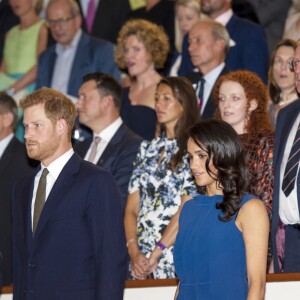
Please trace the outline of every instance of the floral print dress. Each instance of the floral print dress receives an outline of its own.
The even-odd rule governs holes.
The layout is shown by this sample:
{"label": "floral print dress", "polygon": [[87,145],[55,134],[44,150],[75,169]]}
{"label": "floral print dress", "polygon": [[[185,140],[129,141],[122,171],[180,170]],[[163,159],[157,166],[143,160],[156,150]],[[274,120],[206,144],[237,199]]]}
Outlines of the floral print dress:
{"label": "floral print dress", "polygon": [[[149,258],[157,243],[160,239],[171,218],[177,211],[181,203],[181,196],[187,195],[196,196],[197,190],[188,163],[187,156],[184,157],[182,163],[176,172],[172,171],[167,167],[172,157],[178,150],[176,139],[168,139],[165,137],[159,137],[150,141],[143,141],[141,145],[135,161],[133,173],[129,183],[129,194],[133,193],[139,190],[140,196],[140,203],[139,212],[137,220],[137,238],[140,250],[145,256]],[[158,261],[158,266],[153,272],[153,277],[159,279],[176,277],[174,268],[173,257],[173,246],[164,250],[162,255]],[[159,164],[158,162],[163,151],[163,155]]]}

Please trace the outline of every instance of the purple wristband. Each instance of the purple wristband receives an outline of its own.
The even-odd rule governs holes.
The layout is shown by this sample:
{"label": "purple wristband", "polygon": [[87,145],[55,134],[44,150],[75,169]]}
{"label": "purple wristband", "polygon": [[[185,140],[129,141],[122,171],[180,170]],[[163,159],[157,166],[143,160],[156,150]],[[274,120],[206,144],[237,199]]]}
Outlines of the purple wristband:
{"label": "purple wristband", "polygon": [[166,247],[162,242],[158,241],[156,244],[156,245],[162,252],[165,248],[166,250]]}

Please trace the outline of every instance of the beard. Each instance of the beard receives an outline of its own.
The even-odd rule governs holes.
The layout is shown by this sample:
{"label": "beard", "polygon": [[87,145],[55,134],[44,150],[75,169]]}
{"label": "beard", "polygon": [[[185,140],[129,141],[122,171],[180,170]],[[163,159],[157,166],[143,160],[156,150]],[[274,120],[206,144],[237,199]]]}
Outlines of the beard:
{"label": "beard", "polygon": [[32,159],[40,161],[43,161],[51,157],[56,152],[59,147],[61,138],[53,134],[51,137],[44,142],[38,142],[37,140],[31,139],[26,140],[26,147],[28,156]]}

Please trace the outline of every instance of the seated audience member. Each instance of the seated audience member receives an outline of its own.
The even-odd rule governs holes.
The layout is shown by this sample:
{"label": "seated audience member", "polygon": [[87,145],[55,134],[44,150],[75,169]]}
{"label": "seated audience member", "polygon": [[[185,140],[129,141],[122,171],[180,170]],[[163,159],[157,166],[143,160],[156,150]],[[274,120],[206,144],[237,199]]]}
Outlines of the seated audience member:
{"label": "seated audience member", "polygon": [[196,194],[196,188],[188,166],[186,154],[187,129],[199,120],[199,114],[197,110],[197,100],[191,83],[186,78],[172,77],[162,78],[157,87],[155,97],[155,108],[159,125],[159,132],[157,137],[151,141],[144,141],[141,145],[134,165],[134,169],[129,185],[129,193],[125,213],[125,228],[128,251],[131,261],[130,268],[132,277],[139,279],[145,279],[151,272],[154,279],[175,278],[175,273],[173,261],[173,247],[169,247],[175,241],[169,239],[170,233],[176,231],[179,214],[179,209],[182,204]]}
{"label": "seated audience member", "polygon": [[190,167],[201,194],[186,203],[182,209],[179,222],[179,230],[174,248],[174,260],[179,283],[175,300],[201,300],[244,300],[248,299],[263,300],[265,292],[267,253],[269,225],[266,210],[262,202],[254,195],[246,193],[248,181],[248,172],[240,139],[231,126],[220,120],[211,120],[200,121],[190,130],[187,148],[190,163]]}
{"label": "seated audience member", "polygon": [[119,32],[122,26],[126,21],[128,17],[130,10],[130,4],[131,0],[103,0],[99,1],[95,0],[76,0],[80,7],[80,11],[83,21],[81,26],[84,31],[88,32],[91,36],[109,41],[115,44]]}
{"label": "seated audience member", "polygon": [[3,56],[3,51],[5,36],[6,34],[11,28],[19,23],[19,19],[18,18],[13,12],[10,5],[9,6],[8,0],[3,0],[1,1],[0,2],[0,21],[1,19],[0,26],[0,63],[1,63]]}
{"label": "seated audience member", "polygon": [[269,73],[269,82],[268,86],[270,101],[269,111],[273,125],[275,125],[277,115],[280,109],[288,105],[299,98],[295,86],[295,76],[294,72],[291,68],[290,64],[293,59],[295,51],[297,45],[296,41],[290,39],[286,39],[279,42],[276,46],[272,54],[270,62]]}
{"label": "seated audience member", "polygon": [[283,34],[284,28],[285,23],[290,5],[290,0],[271,0],[273,1],[267,0],[246,0],[254,6],[257,15],[259,20],[260,25],[262,26],[266,34],[268,44],[269,52],[272,52],[276,45],[281,39]]}
{"label": "seated audience member", "polygon": [[[50,87],[76,98],[82,82],[82,77],[86,74],[99,71],[110,74],[118,80],[120,80],[120,76],[118,68],[114,62],[114,45],[106,41],[93,38],[82,32],[80,28],[82,20],[78,5],[74,0],[50,0],[46,12],[48,25],[52,35],[56,43],[41,55],[38,65],[38,70],[37,89],[43,87]],[[78,129],[72,137],[76,140],[82,140],[92,135],[77,124],[76,125]]]}
{"label": "seated audience member", "polygon": [[169,48],[168,39],[164,31],[157,25],[145,20],[137,19],[127,21],[122,28],[119,34],[115,56],[116,62],[121,69],[127,69],[131,82],[130,87],[124,88],[122,94],[122,99],[121,116],[125,124],[132,130],[145,139],[151,140],[155,136],[156,126],[155,99],[156,84],[160,81],[161,77],[157,70],[163,67],[168,53]]}
{"label": "seated audience member", "polygon": [[[300,243],[300,184],[299,163],[300,119],[300,101],[298,100],[279,111],[276,124],[275,137],[275,146],[274,161],[276,161],[275,168],[275,181],[273,197],[273,205],[272,228],[271,232],[272,240],[272,251],[274,262],[274,270],[276,273],[285,272],[300,272],[300,259],[299,255]],[[300,93],[300,46],[298,41],[297,46],[292,64],[296,77],[296,88],[298,93]]]}
{"label": "seated audience member", "polygon": [[15,15],[19,18],[20,22],[19,24],[10,29],[6,35],[3,53],[3,60],[0,67],[0,91],[5,90],[12,96],[19,92],[23,95],[32,92],[36,86],[34,84],[37,76],[37,64],[38,56],[46,49],[48,32],[44,25],[44,21],[39,18],[38,14],[42,5],[41,1],[29,0],[20,0],[22,1],[11,0],[10,5]]}
{"label": "seated audience member", "polygon": [[[226,64],[230,70],[236,70],[243,69],[251,71],[257,74],[265,82],[267,82],[267,74],[269,59],[268,49],[266,37],[262,27],[248,20],[237,17],[233,12],[231,8],[231,1],[217,0],[213,1],[207,0],[201,0],[201,11],[216,21],[224,25],[228,31],[231,41],[231,45],[230,50],[226,58]],[[188,49],[188,40],[186,39],[183,44],[182,57],[182,62],[178,74],[181,75],[185,75],[193,69],[190,59]]]}
{"label": "seated audience member", "polygon": [[297,40],[300,38],[300,1],[298,0],[291,0],[292,3],[288,12],[288,15],[286,19],[285,24],[283,36],[283,38],[288,38],[292,39]]}
{"label": "seated audience member", "polygon": [[216,114],[216,118],[221,119],[231,125],[239,135],[242,141],[250,174],[249,192],[261,198],[265,204],[270,218],[272,211],[273,175],[273,159],[274,137],[270,119],[268,112],[268,103],[267,88],[258,76],[251,72],[247,71],[234,71],[220,77],[216,84],[213,95],[217,106]]}
{"label": "seated audience member", "polygon": [[12,285],[12,229],[11,206],[12,192],[15,182],[23,177],[33,173],[36,163],[28,159],[24,144],[18,141],[14,135],[14,131],[18,120],[18,109],[14,99],[5,93],[0,93],[0,174],[0,189],[1,193],[0,200],[0,251],[3,257],[3,264],[2,268],[3,274],[3,285]]}
{"label": "seated audience member", "polygon": [[167,35],[169,40],[170,50],[169,55],[167,61],[165,65],[161,70],[164,74],[169,70],[172,58],[175,51],[175,22],[174,1],[172,0],[145,0],[145,6],[135,10],[133,10],[128,14],[128,19],[144,19],[154,23],[163,28]]}
{"label": "seated audience member", "polygon": [[199,0],[176,0],[175,5],[175,42],[176,50],[173,57],[172,63],[169,74],[171,76],[178,76],[178,71],[181,61],[181,56],[183,37],[189,32],[192,27],[201,17],[201,13],[200,4]]}
{"label": "seated audience member", "polygon": [[213,117],[215,110],[215,104],[212,97],[212,91],[216,81],[221,75],[226,74],[229,70],[225,65],[226,56],[229,50],[229,36],[225,27],[219,23],[209,20],[197,22],[192,28],[189,33],[189,51],[192,62],[195,68],[197,68],[198,72],[192,72],[187,74],[186,77],[192,81],[195,87],[198,100],[198,112],[200,109],[200,115],[204,118],[209,118]]}
{"label": "seated audience member", "polygon": [[128,183],[132,173],[133,163],[142,139],[127,128],[120,117],[121,101],[121,87],[117,81],[109,75],[101,73],[92,73],[84,76],[82,85],[79,90],[79,98],[76,103],[79,116],[79,121],[93,131],[93,137],[74,145],[74,150],[83,158],[99,166],[109,170],[116,180],[122,193],[123,207],[124,209],[127,199]]}

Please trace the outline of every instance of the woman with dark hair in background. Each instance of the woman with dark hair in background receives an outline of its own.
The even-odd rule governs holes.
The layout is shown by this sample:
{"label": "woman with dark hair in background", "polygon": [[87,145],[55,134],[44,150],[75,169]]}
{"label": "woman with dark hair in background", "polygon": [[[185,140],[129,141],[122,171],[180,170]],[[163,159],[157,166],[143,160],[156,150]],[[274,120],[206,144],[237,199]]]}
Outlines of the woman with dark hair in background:
{"label": "woman with dark hair in background", "polygon": [[169,247],[174,243],[167,238],[170,232],[177,231],[179,209],[182,204],[197,193],[195,184],[189,169],[186,154],[187,130],[199,120],[199,112],[197,108],[197,101],[194,90],[188,79],[176,77],[168,77],[162,79],[157,86],[155,97],[155,108],[159,125],[158,137],[150,141],[142,142],[135,162],[132,176],[129,185],[129,194],[125,211],[125,228],[128,251],[131,263],[131,273],[134,278],[144,279],[152,272],[153,277],[158,279],[175,277],[175,273],[173,261],[173,247]]}
{"label": "woman with dark hair in background", "polygon": [[270,101],[269,111],[273,125],[275,125],[277,115],[280,109],[284,107],[293,102],[299,98],[296,90],[295,83],[295,74],[291,68],[290,63],[294,56],[297,45],[296,41],[289,39],[284,39],[277,44],[273,52],[271,57],[268,75],[268,86]]}
{"label": "woman with dark hair in background", "polygon": [[266,275],[267,252],[269,225],[267,213],[263,203],[254,196],[244,192],[247,188],[248,172],[246,166],[243,148],[238,135],[231,126],[220,120],[205,120],[195,125],[190,131],[190,136],[187,146],[191,170],[200,189],[202,194],[185,203],[181,211],[179,223],[179,229],[174,248],[174,260],[179,282],[176,299],[203,299],[207,300],[220,299],[231,299],[240,300],[253,299],[260,300],[264,299]]}

